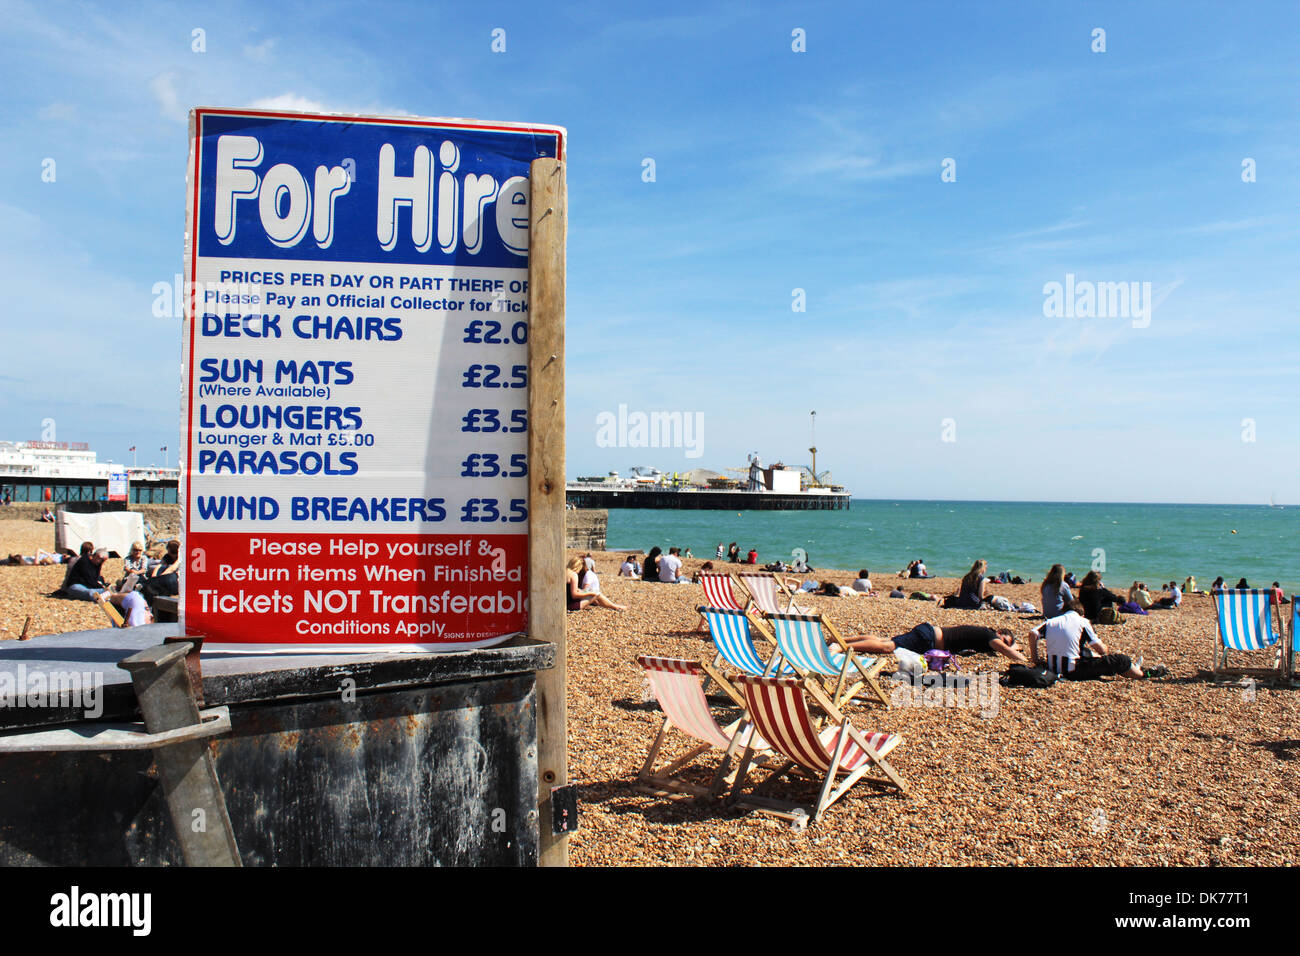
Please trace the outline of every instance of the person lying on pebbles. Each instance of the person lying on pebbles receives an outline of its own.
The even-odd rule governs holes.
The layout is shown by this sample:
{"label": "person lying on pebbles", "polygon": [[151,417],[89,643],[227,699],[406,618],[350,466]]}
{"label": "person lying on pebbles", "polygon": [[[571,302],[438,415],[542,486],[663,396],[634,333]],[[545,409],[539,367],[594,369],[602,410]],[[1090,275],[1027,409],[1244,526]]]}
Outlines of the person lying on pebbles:
{"label": "person lying on pebbles", "polygon": [[[614,603],[600,593],[598,580],[595,573],[586,568],[583,557],[573,557],[566,565],[566,591],[567,607],[569,611],[583,610],[594,604],[610,609],[620,611],[627,610],[626,606]],[[578,578],[582,573],[582,581]]]}
{"label": "person lying on pebbles", "polygon": [[[1067,602],[1065,614],[1045,621],[1029,633],[1028,642],[1033,666],[1039,666],[1038,644],[1040,639],[1045,642],[1047,666],[1065,680],[1094,680],[1104,676],[1117,675],[1132,679],[1167,676],[1167,669],[1159,665],[1144,669],[1141,656],[1135,663],[1125,654],[1111,654],[1096,635],[1087,619],[1081,615],[1082,605],[1076,600]],[[1084,656],[1082,637],[1086,634],[1088,638],[1086,646],[1093,656]]]}
{"label": "person lying on pebbles", "polygon": [[1028,660],[1016,647],[1013,632],[1007,628],[995,629],[974,625],[953,625],[942,627],[928,623],[921,623],[905,634],[898,635],[891,639],[867,635],[846,638],[848,644],[857,651],[872,654],[889,654],[900,647],[922,656],[930,650],[945,650],[954,655],[969,651],[990,654],[1000,654],[1016,663],[1029,664]]}

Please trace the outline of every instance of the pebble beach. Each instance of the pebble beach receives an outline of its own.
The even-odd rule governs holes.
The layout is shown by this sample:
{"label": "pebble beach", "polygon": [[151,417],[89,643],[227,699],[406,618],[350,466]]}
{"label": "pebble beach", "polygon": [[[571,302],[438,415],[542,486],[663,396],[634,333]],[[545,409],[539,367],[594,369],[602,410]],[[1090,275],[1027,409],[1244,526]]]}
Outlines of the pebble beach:
{"label": "pebble beach", "polygon": [[[639,654],[713,660],[710,641],[695,630],[704,593],[697,584],[668,585],[617,578],[622,553],[594,552],[603,593],[630,608],[622,613],[598,608],[568,613],[568,706],[571,781],[578,786],[582,827],[570,840],[574,865],[1060,865],[1251,866],[1292,864],[1299,858],[1300,718],[1295,689],[1209,680],[1208,670],[1215,629],[1211,599],[1203,594],[1186,595],[1183,607],[1097,629],[1110,649],[1168,666],[1168,678],[1148,681],[1061,682],[1046,690],[999,687],[991,706],[850,706],[847,711],[862,730],[896,732],[905,740],[890,759],[912,789],[910,798],[860,784],[805,830],[758,812],[638,793],[633,784],[662,718],[634,659]],[[920,623],[1010,626],[1020,644],[1040,619],[1016,613],[941,609],[932,602],[886,598],[806,596],[799,601],[822,612],[846,634],[894,635]],[[62,580],[64,567],[2,567],[0,571],[0,640],[16,639],[27,623],[29,637],[106,626],[102,611],[92,603],[49,598]],[[0,547],[5,554],[53,547],[53,526],[27,520],[0,520]],[[958,659],[968,675],[1006,671],[1003,659],[980,656]],[[814,785],[798,780],[774,787],[775,796],[812,801]],[[1016,602],[1040,603],[1037,583],[994,589]],[[957,590],[957,579],[935,578],[903,586],[946,594]],[[688,750],[687,739],[671,731],[660,762]],[[855,572],[818,570],[812,577],[848,585]],[[109,559],[104,577],[120,576],[121,559]],[[900,581],[892,575],[874,578],[886,591]],[[698,778],[703,783],[716,764],[708,757]],[[692,574],[704,562],[687,559],[683,573]]]}
{"label": "pebble beach", "polygon": [[[662,720],[634,658],[640,653],[697,660],[714,657],[708,637],[695,631],[703,590],[697,585],[648,583],[616,577],[623,554],[593,553],[603,592],[629,611],[594,609],[568,613],[570,776],[579,788],[583,824],[571,843],[571,862],[580,865],[764,866],[769,865],[990,865],[1257,866],[1294,864],[1299,857],[1300,713],[1295,689],[1208,680],[1216,622],[1209,595],[1187,595],[1182,607],[1097,628],[1107,648],[1168,666],[1169,677],[1147,681],[1059,682],[1047,690],[999,687],[995,714],[969,707],[851,706],[847,711],[863,731],[894,731],[905,740],[889,759],[911,787],[911,797],[859,784],[803,831],[780,819],[749,811],[639,794],[632,785]],[[1012,613],[942,609],[932,602],[872,597],[813,597],[799,598],[833,620],[843,633],[894,635],[921,623],[1011,626],[1023,651],[1025,636],[1042,618]],[[1006,671],[1007,661],[983,655],[958,659],[966,672]],[[1038,583],[994,588],[1015,602],[1039,604]],[[779,782],[772,794],[811,802],[814,784]],[[953,594],[957,578],[902,582],[906,588]],[[810,577],[847,586],[857,573],[819,569]],[[660,762],[690,749],[683,736],[671,731]],[[891,575],[873,579],[887,591],[900,581]],[[693,573],[704,561],[687,560],[682,573]]]}

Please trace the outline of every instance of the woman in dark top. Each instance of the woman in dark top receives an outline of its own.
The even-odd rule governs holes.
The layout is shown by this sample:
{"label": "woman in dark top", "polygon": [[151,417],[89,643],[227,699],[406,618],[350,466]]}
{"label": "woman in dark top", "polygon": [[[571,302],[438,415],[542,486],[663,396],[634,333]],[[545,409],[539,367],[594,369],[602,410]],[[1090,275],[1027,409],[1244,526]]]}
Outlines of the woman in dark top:
{"label": "woman in dark top", "polygon": [[1125,598],[1104,587],[1099,572],[1093,570],[1086,575],[1080,586],[1079,599],[1084,609],[1084,615],[1090,622],[1095,623],[1099,620],[1101,608],[1108,606],[1116,606],[1125,603]]}
{"label": "woman in dark top", "polygon": [[659,580],[659,557],[663,551],[660,547],[654,546],[647,556],[643,567],[642,576],[642,580],[656,582]]}
{"label": "woman in dark top", "polygon": [[991,589],[986,576],[987,562],[982,559],[976,561],[961,581],[960,589],[956,606],[960,608],[976,609],[981,608],[985,600],[989,598]]}
{"label": "woman in dark top", "polygon": [[1218,576],[1210,587],[1210,592],[1223,589],[1224,585],[1224,579],[1222,576]]}
{"label": "woman in dark top", "polygon": [[989,654],[1000,654],[1017,663],[1028,664],[1027,660],[1016,647],[1013,632],[1008,628],[995,629],[973,625],[950,625],[942,627],[922,622],[907,633],[898,635],[891,639],[865,635],[847,638],[847,642],[857,651],[872,654],[889,654],[900,647],[921,655],[931,650],[945,650],[952,654],[959,654],[970,651]]}

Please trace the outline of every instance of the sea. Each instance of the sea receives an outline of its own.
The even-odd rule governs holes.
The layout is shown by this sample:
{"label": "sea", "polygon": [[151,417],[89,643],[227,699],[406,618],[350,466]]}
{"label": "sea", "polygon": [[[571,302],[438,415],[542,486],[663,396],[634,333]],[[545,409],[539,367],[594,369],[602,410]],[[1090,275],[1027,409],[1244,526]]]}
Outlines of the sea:
{"label": "sea", "polygon": [[1193,575],[1202,590],[1221,574],[1230,587],[1244,576],[1253,588],[1279,581],[1288,594],[1300,588],[1300,507],[1189,504],[1069,503],[853,499],[847,511],[747,511],[737,512],[610,508],[606,547],[612,551],[648,551],[652,546],[689,548],[695,557],[713,559],[718,542],[739,544],[742,555],[755,548],[761,565],[779,558],[791,564],[801,548],[812,568],[867,569],[875,576],[891,576],[919,557],[934,576],[961,577],[980,558],[987,560],[991,574],[1006,570],[1038,582],[1057,561],[1081,578],[1089,569],[1099,569],[1107,586],[1118,589],[1140,579],[1153,587]]}

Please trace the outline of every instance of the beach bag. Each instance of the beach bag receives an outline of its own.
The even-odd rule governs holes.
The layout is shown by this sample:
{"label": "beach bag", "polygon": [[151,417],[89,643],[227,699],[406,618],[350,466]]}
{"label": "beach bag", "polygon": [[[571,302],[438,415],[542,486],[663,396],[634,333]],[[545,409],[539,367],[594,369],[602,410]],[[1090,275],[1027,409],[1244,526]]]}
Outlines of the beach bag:
{"label": "beach bag", "polygon": [[1030,667],[1019,664],[1011,664],[1006,675],[1000,679],[1001,685],[1012,687],[1026,687],[1038,689],[1050,688],[1058,679],[1058,675],[1044,667]]}
{"label": "beach bag", "polygon": [[898,672],[916,678],[925,672],[925,663],[922,657],[914,652],[905,648],[897,647],[892,651],[898,663]]}
{"label": "beach bag", "polygon": [[928,670],[935,672],[941,672],[951,665],[956,670],[956,665],[950,653],[944,650],[935,649],[926,652],[923,656]]}
{"label": "beach bag", "polygon": [[1118,611],[1113,607],[1106,607],[1099,610],[1098,623],[1109,625],[1118,624],[1122,622]]}
{"label": "beach bag", "polygon": [[993,609],[1004,612],[1014,610],[1014,605],[1004,596],[994,595],[990,602]]}

